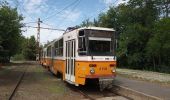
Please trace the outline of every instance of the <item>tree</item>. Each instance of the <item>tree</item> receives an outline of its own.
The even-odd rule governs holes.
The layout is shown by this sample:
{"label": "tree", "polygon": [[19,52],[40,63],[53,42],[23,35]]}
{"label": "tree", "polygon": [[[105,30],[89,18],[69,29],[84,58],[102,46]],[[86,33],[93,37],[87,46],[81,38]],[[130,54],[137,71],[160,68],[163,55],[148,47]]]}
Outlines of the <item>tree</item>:
{"label": "tree", "polygon": [[4,51],[8,52],[5,58],[7,58],[7,61],[9,61],[11,56],[12,56],[17,53],[20,47],[20,43],[21,31],[21,27],[24,25],[20,22],[24,19],[23,18],[21,15],[19,15],[16,8],[12,8],[5,2],[1,2],[0,5],[0,32],[1,42],[1,46],[2,46]]}
{"label": "tree", "polygon": [[[170,13],[170,0],[130,0],[125,4],[121,4],[116,7],[110,7],[109,10],[104,13],[99,14],[98,18],[97,22],[96,20],[98,26],[106,27],[115,29],[117,33],[118,45],[117,52],[118,62],[118,66],[122,66],[131,68],[140,69],[144,69],[157,71],[166,72],[170,72],[170,71],[167,66],[170,66],[170,55],[168,51],[170,51],[170,36],[169,32],[170,25],[169,21]],[[89,19],[88,22],[89,24]]]}
{"label": "tree", "polygon": [[158,21],[158,16],[159,16],[157,12],[158,12],[156,7],[155,4],[156,2],[151,1],[153,0],[130,0],[127,5],[119,5],[118,10],[118,19],[122,27],[119,41],[119,47],[117,51],[118,52],[118,56],[120,61],[126,59],[126,66],[130,66],[132,68],[145,69],[148,67],[144,67],[147,65],[145,55],[145,48],[148,41],[153,33],[151,29],[152,29],[154,24],[157,19]]}
{"label": "tree", "polygon": [[157,0],[157,2],[156,0],[157,4],[160,15],[161,19],[162,17],[165,18],[170,17],[170,0]]}
{"label": "tree", "polygon": [[[155,23],[155,26],[153,31],[155,32],[155,33],[152,38],[150,38],[149,42],[148,42],[146,50],[147,50],[147,56],[150,61],[151,58],[151,61],[155,70],[164,69],[159,67],[164,66],[170,66],[170,38],[170,18],[165,18]],[[170,73],[170,70],[169,71]]]}
{"label": "tree", "polygon": [[25,42],[23,48],[24,46],[22,53],[23,51],[23,54],[26,60],[35,60],[36,56],[36,41],[34,36],[30,36],[32,37],[25,39]]}
{"label": "tree", "polygon": [[82,27],[84,27],[93,26],[93,22],[92,22],[88,19],[87,19],[83,21],[82,22],[80,25]]}
{"label": "tree", "polygon": [[133,25],[129,25],[126,29],[120,36],[119,45],[120,45],[117,51],[117,56],[124,59],[126,59],[122,57],[126,57],[127,61],[127,64],[125,64],[132,67],[130,68],[134,68],[143,69],[143,68],[145,61],[144,55],[145,51],[144,50],[146,49],[144,49],[148,40],[149,36],[148,32],[149,33],[148,29],[143,26],[139,24],[131,24]]}

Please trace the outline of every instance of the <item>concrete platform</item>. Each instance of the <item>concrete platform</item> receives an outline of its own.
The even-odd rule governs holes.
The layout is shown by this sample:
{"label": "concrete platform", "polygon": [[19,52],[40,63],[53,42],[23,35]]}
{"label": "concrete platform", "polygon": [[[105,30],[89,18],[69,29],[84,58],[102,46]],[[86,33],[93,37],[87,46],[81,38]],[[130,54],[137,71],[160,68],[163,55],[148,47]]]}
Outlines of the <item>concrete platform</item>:
{"label": "concrete platform", "polygon": [[145,99],[150,100],[170,100],[170,87],[164,86],[159,85],[159,84],[143,81],[136,80],[127,78],[121,76],[117,76],[114,82],[115,88],[113,88],[113,91],[115,91],[120,94],[125,96],[130,97],[133,99],[138,100],[147,100]]}

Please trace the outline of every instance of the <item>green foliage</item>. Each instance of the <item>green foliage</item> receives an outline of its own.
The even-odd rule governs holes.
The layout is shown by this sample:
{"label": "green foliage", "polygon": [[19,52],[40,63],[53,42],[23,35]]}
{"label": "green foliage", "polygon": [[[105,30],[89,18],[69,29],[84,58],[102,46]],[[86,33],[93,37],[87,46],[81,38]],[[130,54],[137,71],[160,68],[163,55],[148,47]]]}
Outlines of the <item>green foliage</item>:
{"label": "green foliage", "polygon": [[9,52],[8,50],[2,50],[1,48],[0,53],[0,63],[5,63],[9,61],[9,54],[8,56]]}
{"label": "green foliage", "polygon": [[18,54],[17,54],[12,57],[11,60],[16,61],[21,61],[25,60],[25,58],[22,53]]}
{"label": "green foliage", "polygon": [[84,27],[93,26],[93,22],[92,22],[88,19],[87,19],[83,21],[82,22],[80,26],[80,27]]}
{"label": "green foliage", "polygon": [[34,36],[32,36],[28,39],[25,39],[24,43],[23,44],[23,51],[22,51],[25,58],[25,59],[30,60],[35,60],[36,58],[36,41]]}
{"label": "green foliage", "polygon": [[[21,15],[19,15],[16,8],[12,8],[5,2],[1,2],[0,5],[0,44],[1,48],[4,52],[8,51],[8,53],[4,58],[5,59],[8,61],[10,60],[10,57],[17,53],[20,47],[21,28],[24,25],[20,22],[24,19],[23,18]],[[1,55],[1,58],[3,58],[1,54],[0,57]]]}
{"label": "green foliage", "polygon": [[139,24],[132,24],[134,25],[129,25],[124,32],[120,35],[119,46],[118,50],[117,51],[117,56],[120,57],[125,57],[126,54],[127,58],[126,56],[127,60],[127,62],[128,66],[132,66],[136,68],[137,66],[138,68],[142,67],[143,64],[141,63],[144,63],[145,59],[143,57],[144,49],[148,39],[147,38],[149,34],[147,33],[149,33],[148,29],[144,27]]}
{"label": "green foliage", "polygon": [[165,72],[170,72],[170,59],[170,17],[170,4],[169,0],[128,0],[130,1],[126,4],[121,4],[116,7],[110,7],[108,11],[104,13],[99,14],[98,18],[99,19],[92,22],[89,22],[89,20],[85,21],[83,25],[88,25],[86,26],[92,25],[113,28],[116,30],[118,42],[117,54],[118,60],[118,66],[121,67],[126,67],[136,69],[141,69],[158,71]]}
{"label": "green foliage", "polygon": [[153,38],[152,36],[148,42],[146,50],[148,52],[146,53],[148,58],[153,64],[155,70],[158,70],[162,68],[158,68],[163,66],[165,66],[163,67],[170,66],[170,51],[169,53],[170,49],[170,18],[165,18],[163,19],[162,19],[155,23],[155,25],[154,30],[155,34],[153,34]]}
{"label": "green foliage", "polygon": [[37,51],[36,46],[36,41],[34,36],[29,37],[31,38],[25,38],[23,35],[20,42],[21,42],[21,45],[20,52],[19,52],[11,58],[13,59],[11,60],[35,60],[36,58],[36,51],[37,53],[36,49]]}

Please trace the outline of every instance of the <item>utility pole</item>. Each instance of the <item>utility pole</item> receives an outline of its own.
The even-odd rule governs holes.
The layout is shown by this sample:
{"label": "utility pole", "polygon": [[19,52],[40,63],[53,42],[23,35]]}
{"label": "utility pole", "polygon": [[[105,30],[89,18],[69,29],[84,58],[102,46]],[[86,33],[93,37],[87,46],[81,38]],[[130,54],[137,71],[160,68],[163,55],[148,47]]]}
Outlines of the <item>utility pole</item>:
{"label": "utility pole", "polygon": [[42,23],[42,22],[39,17],[38,20],[37,25],[38,23],[37,32],[37,49],[36,60],[39,61],[40,59],[40,23]]}

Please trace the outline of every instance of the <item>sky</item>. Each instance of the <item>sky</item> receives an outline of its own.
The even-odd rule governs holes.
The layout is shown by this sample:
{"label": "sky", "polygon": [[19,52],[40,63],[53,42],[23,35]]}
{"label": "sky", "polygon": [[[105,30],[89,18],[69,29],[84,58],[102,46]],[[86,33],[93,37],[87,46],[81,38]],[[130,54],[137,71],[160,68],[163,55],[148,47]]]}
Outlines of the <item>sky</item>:
{"label": "sky", "polygon": [[[37,27],[37,21],[39,17],[41,21],[42,21],[41,26],[42,27],[60,29],[64,29],[64,30],[68,27],[76,26],[77,25],[81,24],[82,21],[88,19],[92,20],[98,16],[101,12],[106,12],[109,8],[109,6],[116,6],[120,4],[121,3],[127,2],[127,0],[6,0],[9,4],[9,5],[13,7],[17,7],[18,12],[24,17],[24,20],[21,22],[25,23],[26,26],[32,26]],[[61,36],[64,33],[61,31],[53,30],[49,30],[41,29],[40,32],[40,43],[43,44],[47,43],[47,41],[51,41],[56,38]],[[29,37],[33,35],[36,37],[37,33],[37,29],[28,27],[23,28],[21,29],[24,30],[22,33],[25,37]],[[0,1],[4,1],[2,0],[0,0]]]}

